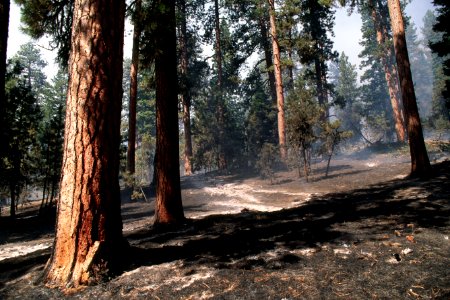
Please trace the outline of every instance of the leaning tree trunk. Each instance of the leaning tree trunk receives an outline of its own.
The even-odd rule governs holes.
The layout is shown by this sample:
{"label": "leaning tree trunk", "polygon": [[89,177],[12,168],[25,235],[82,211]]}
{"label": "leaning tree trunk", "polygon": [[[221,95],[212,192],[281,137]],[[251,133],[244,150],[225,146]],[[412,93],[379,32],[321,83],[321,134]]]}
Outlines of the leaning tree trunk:
{"label": "leaning tree trunk", "polygon": [[271,30],[273,53],[273,57],[275,74],[276,86],[277,99],[278,121],[278,133],[279,139],[280,155],[283,162],[287,159],[286,138],[285,121],[283,88],[281,70],[280,52],[279,48],[276,28],[275,13],[275,7],[274,0],[268,0],[269,5],[269,9]]}
{"label": "leaning tree trunk", "polygon": [[155,42],[158,50],[155,59],[156,89],[156,114],[157,124],[156,161],[156,185],[155,224],[175,224],[184,221],[184,214],[182,205],[180,181],[178,114],[177,77],[176,31],[175,10],[175,1],[169,0],[158,0],[155,7],[163,7],[166,9],[159,9],[155,19],[157,24]]}
{"label": "leaning tree trunk", "polygon": [[387,30],[383,26],[379,15],[376,10],[373,0],[369,2],[372,18],[376,32],[377,43],[381,49],[381,56],[380,58],[384,71],[392,108],[395,125],[395,129],[398,142],[406,142],[406,130],[404,120],[399,88],[399,84],[395,67],[390,63],[388,58],[391,54],[391,47],[386,47]]}
{"label": "leaning tree trunk", "polygon": [[403,101],[410,149],[411,161],[411,176],[425,176],[430,170],[430,164],[425,145],[423,135],[422,128],[417,106],[413,82],[411,73],[405,36],[405,30],[402,13],[399,0],[388,0],[388,5],[394,39],[394,46],[396,57]]}
{"label": "leaning tree trunk", "polygon": [[127,163],[127,171],[131,174],[135,174],[135,158],[136,136],[136,110],[137,102],[138,82],[137,77],[139,65],[139,50],[141,30],[140,26],[140,22],[141,0],[137,0],[135,3],[135,12],[134,31],[133,35],[132,58],[130,74],[130,87],[129,110],[129,117],[128,121],[129,125],[128,132]]}
{"label": "leaning tree trunk", "polygon": [[[6,103],[5,92],[5,78],[6,70],[7,48],[9,21],[10,0],[2,0],[0,3],[0,128],[4,128],[5,108]],[[3,151],[4,143],[2,142],[0,146],[0,155]],[[2,132],[0,137],[3,142],[4,140],[4,130],[0,130]]]}
{"label": "leaning tree trunk", "polygon": [[123,44],[125,1],[109,0],[75,0],[72,31],[71,54],[69,65],[70,76],[67,97],[64,149],[62,173],[56,230],[53,252],[45,272],[45,280],[48,286],[62,287],[85,285],[97,280],[105,273],[116,270],[123,255],[125,241],[122,236],[122,224],[120,208],[119,167],[120,123],[121,119]]}
{"label": "leaning tree trunk", "polygon": [[192,145],[191,126],[190,109],[191,105],[191,101],[187,77],[188,77],[188,68],[187,29],[186,0],[180,0],[181,18],[181,33],[180,37],[181,59],[181,63],[182,89],[181,94],[183,110],[184,139],[184,173],[188,176],[192,174]]}

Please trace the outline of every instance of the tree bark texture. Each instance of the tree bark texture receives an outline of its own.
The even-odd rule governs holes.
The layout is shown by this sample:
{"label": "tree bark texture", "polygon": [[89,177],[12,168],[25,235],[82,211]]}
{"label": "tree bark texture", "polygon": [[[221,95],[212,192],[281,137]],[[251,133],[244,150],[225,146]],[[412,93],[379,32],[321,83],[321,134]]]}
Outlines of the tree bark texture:
{"label": "tree bark texture", "polygon": [[225,111],[225,107],[223,97],[223,82],[222,59],[221,38],[220,23],[219,4],[218,0],[214,0],[215,26],[215,54],[217,67],[218,77],[217,109],[216,107],[218,131],[218,166],[219,170],[223,170],[227,168],[227,166],[224,143]]}
{"label": "tree bark texture", "polygon": [[[4,128],[5,108],[6,104],[5,91],[5,82],[6,66],[7,52],[8,32],[9,24],[10,0],[1,0],[0,5],[0,68],[0,128]],[[1,143],[0,148],[0,154],[3,153],[4,143]],[[1,137],[3,141],[3,134],[4,130],[1,130]]]}
{"label": "tree bark texture", "polygon": [[123,45],[125,1],[107,0],[76,0],[74,6],[74,14],[72,30],[71,54],[69,64],[69,72],[70,76],[67,97],[64,149],[62,172],[56,231],[53,253],[47,266],[44,277],[47,285],[59,287],[75,287],[96,281],[100,275],[108,270],[112,271],[118,266],[125,243],[122,234],[122,224],[120,207],[119,168],[119,158],[122,82]]}
{"label": "tree bark texture", "polygon": [[128,121],[129,125],[128,132],[127,163],[127,171],[131,174],[135,174],[135,159],[136,137],[136,110],[137,102],[138,82],[139,54],[140,39],[141,33],[140,22],[141,0],[136,0],[135,5],[135,18],[133,38],[132,57],[130,73],[130,87],[129,110],[129,117]]}
{"label": "tree bark texture", "polygon": [[406,142],[406,131],[401,100],[400,95],[398,76],[395,66],[389,62],[389,58],[391,55],[391,48],[386,48],[387,31],[383,25],[380,17],[376,10],[373,0],[370,0],[369,4],[371,11],[371,16],[375,26],[377,42],[382,51],[380,59],[383,66],[391,104],[395,125],[395,129],[398,142]]}
{"label": "tree bark texture", "polygon": [[421,123],[418,111],[408,55],[408,53],[405,36],[405,30],[402,13],[399,0],[388,0],[388,5],[394,40],[394,45],[402,95],[403,102],[405,110],[405,114],[411,158],[411,176],[422,176],[427,175],[431,168],[424,141]]}
{"label": "tree bark texture", "polygon": [[187,29],[186,0],[180,0],[181,26],[180,44],[181,52],[181,63],[182,89],[181,94],[183,110],[184,139],[184,174],[188,176],[192,174],[192,147],[191,124],[190,112],[191,102],[189,88],[187,80],[188,76],[188,60],[187,37]]}
{"label": "tree bark texture", "polygon": [[284,103],[283,85],[282,80],[281,69],[280,52],[278,42],[276,29],[275,8],[274,0],[268,0],[269,6],[270,23],[271,31],[273,53],[274,69],[276,84],[278,119],[278,135],[279,137],[280,155],[283,162],[287,159],[286,138],[285,122]]}
{"label": "tree bark texture", "polygon": [[184,218],[181,195],[180,180],[178,115],[177,72],[176,33],[175,10],[175,1],[169,0],[158,0],[155,7],[159,8],[156,19],[158,25],[156,29],[156,46],[158,50],[155,60],[156,86],[156,111],[157,125],[156,162],[156,185],[155,224],[174,224],[182,222]]}

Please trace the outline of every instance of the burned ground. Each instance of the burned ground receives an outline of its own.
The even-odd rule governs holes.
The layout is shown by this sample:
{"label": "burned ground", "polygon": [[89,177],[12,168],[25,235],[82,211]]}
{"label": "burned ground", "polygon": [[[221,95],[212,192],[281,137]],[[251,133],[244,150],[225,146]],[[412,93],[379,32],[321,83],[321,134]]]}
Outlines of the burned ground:
{"label": "burned ground", "polygon": [[425,180],[407,178],[409,167],[407,155],[378,154],[356,160],[343,157],[332,162],[333,168],[328,178],[323,177],[323,163],[316,164],[310,182],[297,178],[295,172],[278,172],[274,185],[249,173],[237,172],[228,175],[206,174],[183,178],[183,197],[187,223],[177,228],[152,228],[151,223],[153,202],[137,201],[123,203],[124,233],[130,244],[127,266],[124,272],[100,284],[75,291],[61,291],[46,288],[39,283],[39,277],[50,254],[52,231],[48,221],[41,226],[38,219],[30,216],[10,224],[3,220],[0,250],[5,253],[14,249],[35,249],[0,261],[0,299],[54,299],[58,298],[89,299],[348,299],[384,298],[389,299],[450,299],[450,223],[450,161],[434,163],[432,176]]}

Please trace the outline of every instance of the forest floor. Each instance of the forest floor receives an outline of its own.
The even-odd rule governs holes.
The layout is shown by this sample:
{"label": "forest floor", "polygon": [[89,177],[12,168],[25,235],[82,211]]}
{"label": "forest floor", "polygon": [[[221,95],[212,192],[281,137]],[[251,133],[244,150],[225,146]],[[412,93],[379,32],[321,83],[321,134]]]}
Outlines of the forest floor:
{"label": "forest floor", "polygon": [[132,247],[131,262],[123,273],[100,284],[76,290],[61,291],[47,288],[40,283],[40,277],[51,252],[54,219],[33,217],[31,206],[14,222],[0,217],[0,299],[312,299],[450,299],[450,157],[447,144],[444,151],[438,147],[429,152],[433,162],[433,174],[425,180],[407,178],[410,167],[408,152],[394,148],[373,153],[365,150],[349,155],[341,155],[332,160],[329,176],[324,177],[326,162],[316,162],[312,167],[313,173],[308,182],[294,171],[278,171],[273,183],[250,172],[236,171],[229,174],[207,173],[182,178],[183,202],[187,222],[182,227],[162,230],[151,226],[155,198],[147,195],[147,200],[131,200],[124,191],[122,211],[124,224],[124,234]]}

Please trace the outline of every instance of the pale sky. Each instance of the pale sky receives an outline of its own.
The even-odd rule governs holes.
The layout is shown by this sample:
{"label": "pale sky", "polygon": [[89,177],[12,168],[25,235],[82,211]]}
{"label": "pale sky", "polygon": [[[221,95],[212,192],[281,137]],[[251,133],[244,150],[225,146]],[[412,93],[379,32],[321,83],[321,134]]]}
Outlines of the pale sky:
{"label": "pale sky", "polygon": [[[344,51],[352,63],[358,66],[360,61],[358,55],[361,50],[359,43],[362,35],[360,31],[361,23],[360,15],[355,12],[349,17],[346,9],[337,9],[335,24],[335,28],[334,49],[340,53]],[[8,58],[12,57],[19,49],[21,45],[30,40],[29,37],[20,32],[20,9],[12,0],[10,15],[9,36],[7,54]],[[406,14],[410,16],[419,30],[423,25],[422,18],[428,9],[433,9],[433,5],[431,4],[431,0],[413,0],[406,8]],[[56,73],[57,69],[54,64],[55,53],[46,49],[48,44],[47,39],[39,40],[37,44],[41,47],[41,52],[48,65],[44,70],[47,75],[48,79],[52,78]],[[132,33],[132,27],[127,21],[125,37],[125,47],[124,51],[125,57],[131,57]]]}

